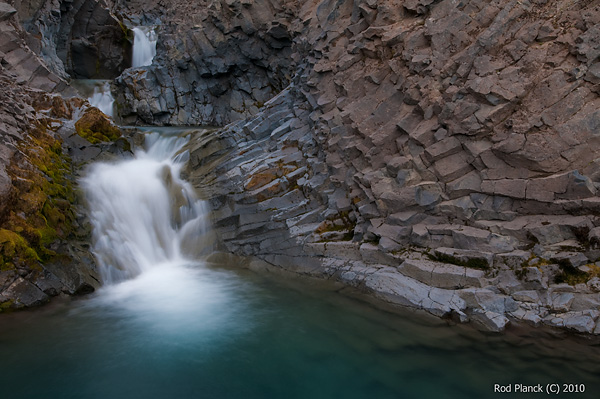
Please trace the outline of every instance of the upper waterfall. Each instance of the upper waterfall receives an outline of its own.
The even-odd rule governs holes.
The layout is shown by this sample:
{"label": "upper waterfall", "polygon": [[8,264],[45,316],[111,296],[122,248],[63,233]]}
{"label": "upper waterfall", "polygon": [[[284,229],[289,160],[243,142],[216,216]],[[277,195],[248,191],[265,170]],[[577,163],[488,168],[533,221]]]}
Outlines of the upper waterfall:
{"label": "upper waterfall", "polygon": [[82,182],[89,201],[93,229],[94,252],[99,262],[101,275],[104,283],[116,282],[130,278],[158,265],[164,267],[171,263],[180,263],[200,247],[199,242],[207,230],[205,203],[196,198],[191,186],[179,177],[180,170],[186,155],[175,155],[188,140],[177,136],[160,136],[157,132],[146,135],[146,149],[137,151],[134,158],[116,163],[102,163],[94,165]]}
{"label": "upper waterfall", "polygon": [[156,54],[156,50],[157,36],[153,27],[136,27],[132,29],[134,33],[134,38],[132,62],[132,67],[137,67],[151,65],[153,59]]}

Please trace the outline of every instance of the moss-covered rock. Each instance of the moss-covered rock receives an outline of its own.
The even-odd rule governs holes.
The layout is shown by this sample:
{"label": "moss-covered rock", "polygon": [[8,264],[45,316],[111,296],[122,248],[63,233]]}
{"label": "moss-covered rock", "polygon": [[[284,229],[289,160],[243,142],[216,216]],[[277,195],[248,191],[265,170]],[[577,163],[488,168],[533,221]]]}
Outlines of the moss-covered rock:
{"label": "moss-covered rock", "polygon": [[101,142],[114,141],[121,137],[121,130],[113,124],[108,116],[98,109],[94,107],[89,107],[81,118],[75,123],[76,130],[79,135],[93,144]]}
{"label": "moss-covered rock", "polygon": [[0,270],[10,270],[16,268],[24,268],[28,270],[40,270],[39,262],[52,260],[56,253],[49,247],[58,240],[65,239],[71,233],[74,216],[71,206],[74,200],[73,188],[68,176],[71,171],[70,159],[62,151],[61,141],[52,136],[43,122],[39,122],[31,131],[27,139],[19,143],[19,151],[12,160],[9,171],[13,184],[8,206],[0,217]]}

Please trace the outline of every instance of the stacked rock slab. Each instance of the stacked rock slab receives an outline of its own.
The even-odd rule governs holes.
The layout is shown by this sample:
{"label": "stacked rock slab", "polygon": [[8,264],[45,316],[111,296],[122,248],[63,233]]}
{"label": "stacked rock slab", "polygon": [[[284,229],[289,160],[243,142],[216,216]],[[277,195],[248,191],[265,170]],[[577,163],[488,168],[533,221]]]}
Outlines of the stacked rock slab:
{"label": "stacked rock slab", "polygon": [[210,199],[215,211],[215,226],[226,251],[260,258],[263,266],[339,280],[394,303],[475,322],[491,330],[502,330],[511,319],[597,334],[600,300],[598,272],[598,172],[597,137],[600,125],[597,70],[599,66],[600,11],[594,2],[498,1],[348,1],[304,3],[298,9],[290,31],[296,32],[293,49],[298,63],[292,83],[254,116],[193,140],[189,173],[194,185]]}

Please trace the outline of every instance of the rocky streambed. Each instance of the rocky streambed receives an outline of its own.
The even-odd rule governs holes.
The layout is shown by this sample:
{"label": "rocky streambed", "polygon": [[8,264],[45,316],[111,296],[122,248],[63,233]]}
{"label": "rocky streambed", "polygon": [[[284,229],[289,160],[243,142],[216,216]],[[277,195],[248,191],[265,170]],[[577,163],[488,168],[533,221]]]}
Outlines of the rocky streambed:
{"label": "rocky streambed", "polygon": [[[46,76],[41,91],[69,90],[60,77],[113,78],[118,117],[126,124],[187,125],[209,124],[226,126],[194,135],[188,146],[190,158],[184,174],[211,206],[220,253],[251,257],[247,265],[256,270],[283,271],[335,280],[387,302],[478,325],[485,330],[502,331],[512,322],[556,327],[587,334],[600,334],[600,248],[598,134],[600,11],[595,1],[492,1],[356,0],[296,2],[275,0],[203,1],[194,6],[175,0],[164,2],[80,1],[61,8],[56,19],[50,3],[38,8],[31,4],[16,6],[26,30],[15,20],[0,18],[27,38],[20,46]],[[159,40],[152,64],[127,69],[129,26],[153,26]],[[85,47],[87,58],[102,67],[78,69],[70,61]],[[24,63],[4,47],[6,70]],[[65,145],[72,154],[98,150],[66,141]],[[97,20],[83,31],[73,22],[88,15]],[[101,32],[112,32],[112,40],[100,41]],[[20,77],[29,86],[37,84],[35,79]],[[108,76],[95,76],[100,69]]]}

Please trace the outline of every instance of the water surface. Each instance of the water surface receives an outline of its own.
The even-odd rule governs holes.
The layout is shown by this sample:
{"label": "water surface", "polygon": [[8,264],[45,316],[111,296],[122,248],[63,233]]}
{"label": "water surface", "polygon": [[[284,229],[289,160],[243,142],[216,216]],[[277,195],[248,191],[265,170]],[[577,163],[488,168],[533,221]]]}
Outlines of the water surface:
{"label": "water surface", "polygon": [[0,319],[0,356],[3,366],[0,381],[3,398],[249,398],[459,398],[503,397],[493,393],[493,384],[569,382],[586,384],[586,394],[565,397],[596,397],[600,367],[600,348],[571,340],[562,340],[543,335],[525,338],[512,335],[494,336],[482,334],[464,326],[451,326],[410,313],[397,315],[381,311],[335,292],[314,287],[308,282],[295,285],[245,271],[208,267],[202,264],[181,264],[152,270],[134,279],[105,288],[92,296],[36,312],[8,315]]}

